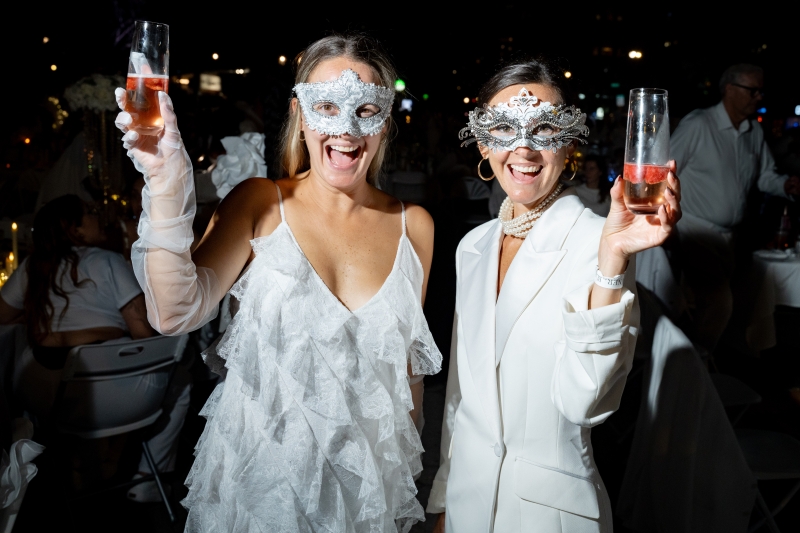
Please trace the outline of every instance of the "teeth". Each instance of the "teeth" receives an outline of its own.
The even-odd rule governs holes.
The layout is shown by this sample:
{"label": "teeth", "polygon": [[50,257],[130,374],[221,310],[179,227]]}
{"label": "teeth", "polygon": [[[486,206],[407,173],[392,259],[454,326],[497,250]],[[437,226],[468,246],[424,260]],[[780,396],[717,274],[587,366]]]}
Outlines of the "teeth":
{"label": "teeth", "polygon": [[538,172],[544,167],[541,165],[524,166],[518,165],[510,165],[511,168],[519,172],[528,173],[533,173]]}
{"label": "teeth", "polygon": [[331,149],[346,153],[355,151],[359,148],[358,147],[352,146],[346,146],[330,145]]}

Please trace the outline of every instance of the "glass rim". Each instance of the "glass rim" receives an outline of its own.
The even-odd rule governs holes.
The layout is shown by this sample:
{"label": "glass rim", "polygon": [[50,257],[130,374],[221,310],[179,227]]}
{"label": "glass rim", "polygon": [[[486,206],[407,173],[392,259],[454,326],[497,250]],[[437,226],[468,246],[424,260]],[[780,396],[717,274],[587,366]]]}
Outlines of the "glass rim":
{"label": "glass rim", "polygon": [[668,90],[664,89],[656,88],[635,88],[630,90],[630,96],[632,97],[635,95],[646,95],[651,96],[655,95],[660,96],[668,96]]}
{"label": "glass rim", "polygon": [[164,27],[168,29],[169,25],[165,23],[156,22],[147,20],[136,20],[134,25],[140,25],[149,24],[151,25]]}

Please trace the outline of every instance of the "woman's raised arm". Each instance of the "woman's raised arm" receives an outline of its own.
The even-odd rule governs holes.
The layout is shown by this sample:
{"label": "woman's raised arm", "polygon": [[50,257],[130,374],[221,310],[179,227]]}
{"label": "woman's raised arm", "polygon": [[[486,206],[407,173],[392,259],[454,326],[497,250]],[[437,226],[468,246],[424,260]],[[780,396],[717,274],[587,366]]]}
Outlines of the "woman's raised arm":
{"label": "woman's raised arm", "polygon": [[[132,117],[124,111],[117,116],[116,124],[124,132],[123,143],[136,168],[143,174],[146,184],[142,192],[143,211],[138,226],[139,238],[132,247],[131,258],[136,276],[144,292],[149,320],[152,326],[162,334],[177,335],[196,329],[216,316],[219,301],[230,288],[246,263],[250,254],[248,242],[252,236],[253,224],[246,222],[252,211],[229,209],[230,233],[225,243],[200,266],[195,265],[190,252],[193,236],[192,225],[196,208],[192,164],[182,142],[171,100],[165,93],[159,91],[159,101],[165,129],[157,136],[147,136],[128,129]],[[126,92],[117,88],[116,95],[120,107],[124,108]]]}

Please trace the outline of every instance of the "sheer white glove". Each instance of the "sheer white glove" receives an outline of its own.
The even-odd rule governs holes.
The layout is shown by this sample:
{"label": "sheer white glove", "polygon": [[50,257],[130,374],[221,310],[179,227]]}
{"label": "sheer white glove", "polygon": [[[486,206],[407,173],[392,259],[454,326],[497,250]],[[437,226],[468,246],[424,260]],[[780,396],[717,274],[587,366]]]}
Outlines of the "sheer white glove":
{"label": "sheer white glove", "polygon": [[125,89],[117,88],[115,94],[119,107],[124,110],[116,117],[116,126],[124,132],[123,145],[137,170],[143,174],[146,184],[142,192],[142,213],[138,227],[139,239],[132,245],[131,258],[135,274],[144,291],[150,324],[164,335],[178,335],[198,328],[215,317],[221,295],[217,294],[219,287],[214,271],[206,268],[196,268],[191,258],[190,247],[193,240],[192,225],[196,209],[192,165],[181,139],[171,99],[164,91],[157,93],[165,129],[157,136],[141,135],[127,128],[132,122],[131,115],[124,111],[127,95]]}

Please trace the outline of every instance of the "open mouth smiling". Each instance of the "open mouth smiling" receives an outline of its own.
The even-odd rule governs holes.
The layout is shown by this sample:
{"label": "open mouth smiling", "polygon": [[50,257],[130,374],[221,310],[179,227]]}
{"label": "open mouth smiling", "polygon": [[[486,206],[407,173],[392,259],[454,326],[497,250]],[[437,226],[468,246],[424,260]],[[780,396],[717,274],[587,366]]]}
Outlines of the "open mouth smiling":
{"label": "open mouth smiling", "polygon": [[541,172],[544,166],[535,164],[531,165],[509,164],[507,167],[512,177],[515,181],[526,183],[532,182]]}
{"label": "open mouth smiling", "polygon": [[357,146],[333,145],[327,145],[325,149],[329,161],[334,168],[339,169],[347,169],[358,163],[357,162],[361,153],[361,148]]}

